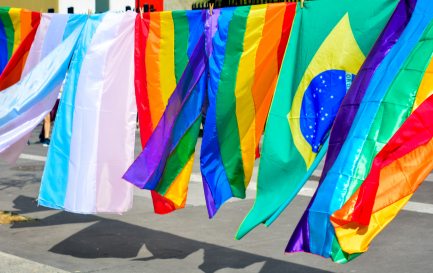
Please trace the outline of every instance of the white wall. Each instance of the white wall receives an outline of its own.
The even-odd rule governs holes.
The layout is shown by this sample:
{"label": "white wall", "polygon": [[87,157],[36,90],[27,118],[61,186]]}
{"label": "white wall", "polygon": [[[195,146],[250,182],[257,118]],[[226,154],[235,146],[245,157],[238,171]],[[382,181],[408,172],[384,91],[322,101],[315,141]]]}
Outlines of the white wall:
{"label": "white wall", "polygon": [[[96,7],[95,2],[96,0],[59,0],[59,13],[67,13],[67,8],[73,6],[74,8],[74,13],[87,13],[89,8],[94,12]],[[174,10],[191,9],[192,3],[198,0],[164,0],[164,8],[167,10]],[[115,11],[125,11],[125,7],[129,5],[133,9],[135,6],[135,0],[109,0],[110,10]]]}
{"label": "white wall", "polygon": [[[59,13],[67,13],[67,8],[72,6],[73,8],[74,6],[74,13],[87,13],[90,8],[94,13],[96,6],[94,2],[98,0],[59,0]],[[109,0],[109,2],[110,10],[117,11],[125,11],[125,7],[129,5],[133,9],[135,6],[135,0]]]}
{"label": "white wall", "polygon": [[128,6],[130,6],[133,10],[135,7],[135,0],[110,0],[110,10],[117,11],[125,11],[125,7]]}
{"label": "white wall", "polygon": [[78,14],[83,13],[87,13],[89,9],[93,11],[94,13],[95,9],[95,0],[59,0],[59,13],[67,13],[67,8],[70,7],[74,7],[74,13]]}

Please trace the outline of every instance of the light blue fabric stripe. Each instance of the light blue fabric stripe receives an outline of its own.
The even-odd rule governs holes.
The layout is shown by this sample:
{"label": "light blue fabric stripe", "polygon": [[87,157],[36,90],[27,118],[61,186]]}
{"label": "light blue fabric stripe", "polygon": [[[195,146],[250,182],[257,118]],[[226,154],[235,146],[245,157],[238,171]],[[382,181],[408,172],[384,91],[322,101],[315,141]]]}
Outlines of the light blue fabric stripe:
{"label": "light blue fabric stripe", "polygon": [[[326,257],[330,256],[331,249],[335,236],[333,227],[329,220],[330,215],[342,206],[352,178],[356,169],[353,164],[347,164],[347,162],[358,162],[359,151],[364,145],[366,136],[370,130],[373,121],[382,100],[399,71],[416,44],[419,40],[428,24],[433,18],[433,5],[431,5],[430,0],[419,0],[411,20],[397,43],[378,68],[370,84],[350,131],[346,141],[338,157],[318,191],[309,213],[310,239],[310,248],[311,252]],[[371,122],[367,125],[365,121]],[[371,103],[373,101],[378,103]]]}
{"label": "light blue fabric stripe", "polygon": [[2,103],[2,107],[0,107],[0,128],[7,126],[11,121],[30,109],[35,105],[43,100],[57,87],[61,84],[64,78],[75,46],[80,33],[82,29],[77,29],[65,42],[58,47],[43,60],[25,77],[21,81],[0,93],[0,100]]}
{"label": "light blue fabric stripe", "polygon": [[63,40],[64,40],[72,34],[74,30],[82,26],[86,21],[88,17],[88,15],[80,14],[70,14],[65,28],[64,31],[63,36]]}
{"label": "light blue fabric stripe", "polygon": [[38,200],[40,205],[47,207],[58,209],[63,209],[67,188],[70,151],[70,144],[72,135],[72,131],[75,99],[82,65],[94,34],[104,15],[104,14],[92,15],[87,21],[87,17],[76,17],[78,21],[74,21],[74,25],[78,26],[86,22],[82,33],[79,39],[78,44],[71,62],[69,72],[66,79],[60,104],[59,106],[55,125],[53,130],[45,167],[42,178],[39,196]]}

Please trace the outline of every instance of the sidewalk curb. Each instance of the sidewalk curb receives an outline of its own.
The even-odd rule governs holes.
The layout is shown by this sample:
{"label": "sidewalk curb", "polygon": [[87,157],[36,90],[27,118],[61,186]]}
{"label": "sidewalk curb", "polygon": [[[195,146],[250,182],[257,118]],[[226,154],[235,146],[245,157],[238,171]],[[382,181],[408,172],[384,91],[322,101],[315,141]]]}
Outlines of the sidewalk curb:
{"label": "sidewalk curb", "polygon": [[22,258],[9,254],[0,251],[0,272],[5,273],[11,273],[22,272],[31,273],[35,272],[54,273],[66,273],[66,271],[46,265]]}

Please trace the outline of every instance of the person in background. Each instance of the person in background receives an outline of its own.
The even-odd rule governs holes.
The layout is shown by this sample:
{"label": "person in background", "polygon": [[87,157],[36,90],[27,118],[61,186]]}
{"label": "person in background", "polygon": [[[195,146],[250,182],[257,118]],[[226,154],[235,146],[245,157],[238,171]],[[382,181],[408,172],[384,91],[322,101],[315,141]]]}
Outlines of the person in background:
{"label": "person in background", "polygon": [[48,147],[50,143],[50,137],[49,139],[51,127],[51,111],[44,119],[41,132],[39,136],[40,141],[44,147]]}
{"label": "person in background", "polygon": [[52,110],[47,115],[44,119],[42,126],[42,129],[39,135],[40,142],[44,147],[48,147],[50,143],[51,122],[54,122],[55,120],[56,115],[60,99],[61,93],[59,93],[59,95],[55,104]]}

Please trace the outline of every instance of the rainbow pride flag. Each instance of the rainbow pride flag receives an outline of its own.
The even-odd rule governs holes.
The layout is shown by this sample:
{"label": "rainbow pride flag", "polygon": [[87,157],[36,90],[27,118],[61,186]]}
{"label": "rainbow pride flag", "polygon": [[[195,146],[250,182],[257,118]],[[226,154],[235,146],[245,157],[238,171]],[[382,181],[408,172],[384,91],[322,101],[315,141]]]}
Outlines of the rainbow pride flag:
{"label": "rainbow pride flag", "polygon": [[[350,255],[343,250],[335,237],[335,232],[329,217],[344,205],[362,184],[368,175],[374,158],[378,153],[405,121],[412,111],[416,97],[424,93],[421,89],[424,75],[429,65],[433,47],[431,40],[432,30],[433,6],[430,1],[419,0],[417,1],[406,1],[399,6],[404,10],[397,9],[401,16],[392,17],[397,21],[392,21],[388,24],[387,33],[381,36],[385,37],[389,34],[394,35],[397,41],[383,59],[368,83],[360,105],[349,128],[344,129],[349,131],[346,139],[339,150],[338,155],[330,158],[336,159],[323,176],[317,192],[288,245],[287,252],[306,251],[332,258],[336,262],[346,262],[360,254]],[[341,130],[341,126],[347,126],[347,124],[336,124],[333,130]],[[384,52],[381,44],[377,44],[377,50]],[[423,95],[418,101],[422,102],[427,96]],[[352,89],[350,94],[357,94],[357,90]],[[365,88],[361,84],[356,88]],[[405,27],[409,15],[410,19]],[[383,46],[389,42],[388,38]]]}
{"label": "rainbow pride flag", "polygon": [[[195,86],[176,86],[172,105],[168,104],[162,119],[148,141],[146,132],[151,132],[153,128],[142,129],[142,142],[147,142],[143,152],[125,175],[125,179],[142,188],[154,190],[172,202],[176,208],[184,207],[187,189],[192,168],[194,152],[202,118],[202,112],[206,111],[206,121],[204,129],[201,163],[209,214],[212,217],[220,206],[228,197],[223,200],[218,197],[231,183],[236,190],[231,196],[244,197],[246,186],[250,179],[255,158],[255,153],[264,125],[294,14],[295,4],[282,3],[274,5],[265,5],[220,9],[215,9],[212,14],[194,11],[187,17],[200,16],[200,23],[205,23],[203,30],[203,44],[197,44],[195,50],[204,54],[209,71],[209,79],[200,76],[194,77]],[[153,83],[158,82],[159,78],[155,76],[151,82],[151,75],[147,72],[146,83],[143,79],[139,91],[145,95],[137,94],[139,108],[143,109],[142,120],[153,125],[152,113],[163,109],[164,103],[158,103],[162,88],[155,89],[156,96],[149,95]],[[241,186],[234,176],[228,180],[214,175],[214,161],[210,158],[221,157],[217,148],[222,146],[226,160],[234,137],[239,144],[243,138],[242,147],[238,145],[239,157],[233,157],[232,162],[218,162],[217,168],[230,170],[232,165],[245,165]],[[145,52],[145,63],[141,63],[139,69],[144,70],[155,55],[147,47],[139,50]],[[146,27],[146,18],[141,19],[144,31],[149,29],[148,36],[152,34],[152,13],[150,18],[150,27]],[[239,123],[239,128],[232,122],[230,127],[222,126],[226,119]],[[168,136],[157,141],[159,134],[156,130],[165,131]],[[159,146],[168,145],[167,151],[160,151]],[[174,101],[179,99],[183,102],[181,108]],[[182,91],[182,88],[193,88],[195,91]],[[152,103],[162,105],[152,110]],[[170,120],[170,115],[176,114],[175,120]],[[177,61],[181,65],[183,69],[183,61]],[[204,103],[205,95],[209,100]],[[217,127],[221,134],[216,134]],[[161,15],[153,15],[158,19]],[[161,42],[161,46],[169,44]],[[219,140],[216,147],[212,146]],[[219,96],[218,101],[215,92]]]}
{"label": "rainbow pride flag", "polygon": [[[136,17],[135,28],[135,86],[139,120],[141,141],[143,149],[161,118],[166,108],[169,99],[179,82],[193,52],[197,45],[200,36],[204,31],[206,17],[204,11],[165,11],[167,12],[146,13]],[[193,154],[197,137],[188,137],[188,145],[184,140],[181,146],[186,145],[190,148],[177,148],[188,157],[188,167],[183,163],[180,170],[170,170],[171,175],[175,174],[175,178],[167,178],[166,174],[158,191],[152,191],[155,213],[167,213],[184,206],[187,194],[180,198],[174,197],[170,192],[185,192],[192,169],[192,160],[189,154]],[[189,135],[197,135],[201,122],[196,120],[193,131]],[[174,186],[167,192],[170,185],[175,179]]]}
{"label": "rainbow pride flag", "polygon": [[329,132],[341,103],[371,48],[394,10],[397,2],[392,0],[386,0],[361,2],[352,0],[339,1],[338,6],[331,0],[305,2],[303,9],[298,2],[292,30],[266,126],[258,178],[257,193],[254,205],[240,226],[236,236],[239,240],[259,224],[270,225],[293,199],[308,179],[326,152]]}
{"label": "rainbow pride flag", "polygon": [[331,217],[339,243],[343,250],[348,253],[358,253],[367,251],[370,243],[397,215],[400,210],[404,207],[425,179],[433,169],[433,162],[431,156],[433,149],[433,112],[432,79],[431,75],[423,78],[423,83],[429,82],[430,95],[409,117],[402,126],[378,154],[374,159],[370,173],[364,182],[340,210],[336,211]]}
{"label": "rainbow pride flag", "polygon": [[209,101],[201,150],[201,169],[209,217],[213,217],[222,204],[231,197],[245,198],[246,189],[251,179],[256,155],[275,88],[284,52],[291,29],[296,7],[296,3],[282,3],[280,4],[260,5],[221,9],[214,14],[213,19],[217,26],[212,41],[212,51],[209,62],[209,69],[210,77],[208,85],[208,97]]}
{"label": "rainbow pride flag", "polygon": [[[171,192],[170,188],[180,189],[182,190],[184,186],[174,182],[179,181],[187,186],[192,166],[184,168],[184,163],[188,161],[188,154],[190,150],[194,151],[195,145],[198,135],[197,121],[200,121],[201,113],[205,91],[204,89],[206,81],[206,56],[204,48],[205,44],[205,38],[203,32],[181,78],[169,100],[168,104],[162,117],[142,152],[124,175],[123,178],[128,181],[141,188],[152,190],[158,190],[163,195],[161,187],[165,187],[166,192],[164,196],[168,198]],[[186,197],[186,191],[181,192],[177,190],[170,199],[178,209],[184,205]],[[166,172],[172,168],[183,169],[187,171],[187,176],[180,176],[180,181],[176,177],[176,172]],[[172,183],[166,188],[166,183]]]}
{"label": "rainbow pride flag", "polygon": [[150,136],[156,127],[166,108],[169,99],[176,87],[197,44],[200,34],[204,32],[205,11],[166,11],[162,12],[144,13],[140,16],[136,16],[135,29],[135,80],[137,103],[139,107],[140,135],[143,147],[145,146]]}
{"label": "rainbow pride flag", "polygon": [[1,74],[9,61],[22,43],[38,24],[41,16],[41,14],[37,12],[33,12],[23,9],[18,8],[0,7],[0,74]]}

